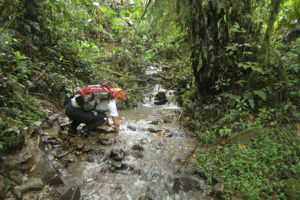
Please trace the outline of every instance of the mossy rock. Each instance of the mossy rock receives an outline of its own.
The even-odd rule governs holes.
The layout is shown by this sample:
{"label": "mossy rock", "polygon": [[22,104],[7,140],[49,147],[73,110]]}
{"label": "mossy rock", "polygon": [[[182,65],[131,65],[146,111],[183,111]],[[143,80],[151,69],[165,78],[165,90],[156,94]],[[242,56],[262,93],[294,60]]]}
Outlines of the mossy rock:
{"label": "mossy rock", "polygon": [[287,199],[288,200],[293,200],[300,199],[300,176],[299,176],[295,178],[291,178],[287,179],[284,183],[285,187],[285,192]]}

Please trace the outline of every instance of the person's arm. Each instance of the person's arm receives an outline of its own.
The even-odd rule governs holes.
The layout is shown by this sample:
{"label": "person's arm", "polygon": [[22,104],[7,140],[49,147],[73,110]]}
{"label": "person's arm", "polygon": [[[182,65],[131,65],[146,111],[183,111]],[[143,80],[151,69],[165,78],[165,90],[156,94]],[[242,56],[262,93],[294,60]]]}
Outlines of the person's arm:
{"label": "person's arm", "polygon": [[112,127],[114,125],[111,121],[109,117],[107,117],[107,121],[106,121],[108,125]]}
{"label": "person's arm", "polygon": [[118,117],[112,117],[114,124],[115,128],[115,132],[118,133],[119,133],[120,127],[120,125]]}

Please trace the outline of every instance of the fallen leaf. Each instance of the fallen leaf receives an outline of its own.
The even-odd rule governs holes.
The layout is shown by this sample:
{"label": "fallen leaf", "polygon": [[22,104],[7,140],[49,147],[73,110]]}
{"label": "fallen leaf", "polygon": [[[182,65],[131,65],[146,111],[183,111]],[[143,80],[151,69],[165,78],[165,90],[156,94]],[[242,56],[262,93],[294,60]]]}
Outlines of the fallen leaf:
{"label": "fallen leaf", "polygon": [[36,169],[36,165],[33,165],[31,169],[30,168],[30,172],[34,171]]}
{"label": "fallen leaf", "polygon": [[157,132],[157,136],[162,137],[163,136],[163,132],[162,131],[158,131],[160,132]]}

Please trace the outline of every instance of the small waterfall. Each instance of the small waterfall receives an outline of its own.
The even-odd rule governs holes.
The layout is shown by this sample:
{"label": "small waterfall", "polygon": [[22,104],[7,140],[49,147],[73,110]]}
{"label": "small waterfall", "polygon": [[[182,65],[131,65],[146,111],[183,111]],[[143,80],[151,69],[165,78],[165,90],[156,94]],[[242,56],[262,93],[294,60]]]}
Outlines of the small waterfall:
{"label": "small waterfall", "polygon": [[167,90],[160,85],[161,84],[156,84],[153,89],[153,90],[145,94],[144,97],[143,106],[146,107],[151,107],[156,106],[154,102],[155,102],[155,96],[160,92],[165,93],[165,95],[167,99],[167,103],[163,105],[159,106],[162,107],[164,109],[180,109],[176,102],[176,91],[174,90]]}

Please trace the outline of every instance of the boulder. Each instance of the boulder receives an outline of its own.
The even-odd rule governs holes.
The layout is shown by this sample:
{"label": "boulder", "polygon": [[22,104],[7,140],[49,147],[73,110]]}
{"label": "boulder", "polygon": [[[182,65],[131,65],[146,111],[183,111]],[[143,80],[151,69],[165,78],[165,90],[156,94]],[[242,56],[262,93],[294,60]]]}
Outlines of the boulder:
{"label": "boulder", "polygon": [[124,159],[125,156],[124,151],[123,149],[112,149],[110,153],[110,158],[116,161],[120,161]]}
{"label": "boulder", "polygon": [[143,151],[144,149],[140,144],[136,144],[132,146],[132,149],[135,150],[139,151]]}
{"label": "boulder", "polygon": [[31,169],[33,177],[40,178],[41,178],[44,183],[47,184],[52,185],[56,185],[63,184],[63,182],[59,173],[48,158],[46,154],[37,146],[39,145],[31,144],[31,151],[33,156],[32,161],[32,167]]}
{"label": "boulder", "polygon": [[181,190],[185,192],[187,192],[191,190],[195,191],[199,191],[203,192],[204,182],[204,181],[192,176],[187,176],[189,175],[181,177],[174,178],[173,191],[177,193]]}
{"label": "boulder", "polygon": [[155,95],[154,104],[157,105],[163,105],[167,103],[168,101],[167,97],[165,92],[161,91],[160,91]]}
{"label": "boulder", "polygon": [[37,178],[33,178],[35,179],[30,179],[30,181],[29,181],[23,185],[21,186],[20,187],[20,191],[23,193],[34,191],[39,191],[43,189],[44,185],[41,179]]}
{"label": "boulder", "polygon": [[81,195],[80,192],[80,188],[76,185],[70,188],[61,196],[61,200],[79,200]]}

